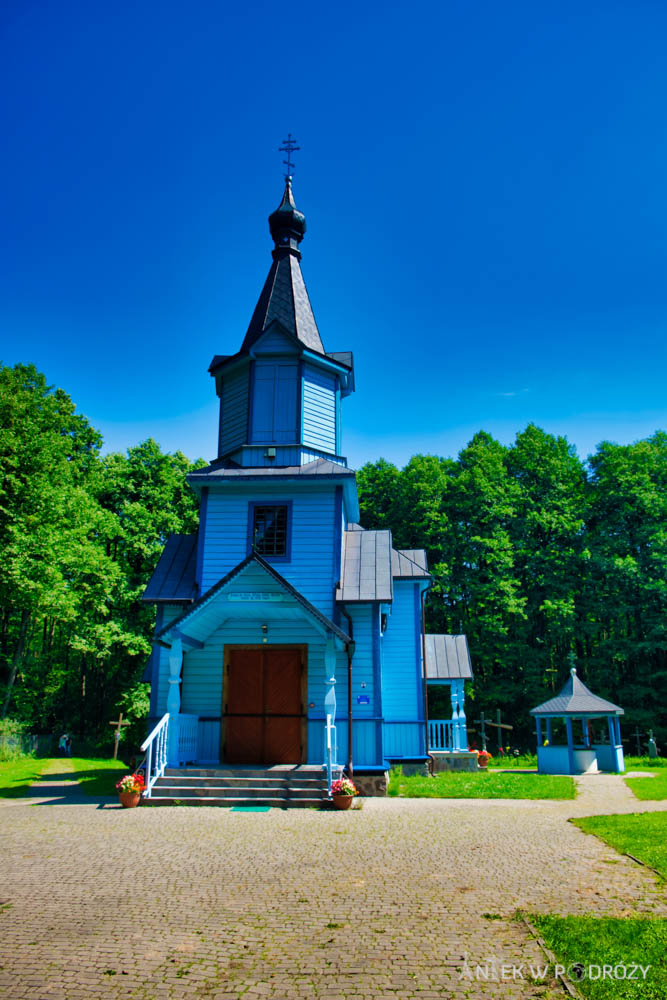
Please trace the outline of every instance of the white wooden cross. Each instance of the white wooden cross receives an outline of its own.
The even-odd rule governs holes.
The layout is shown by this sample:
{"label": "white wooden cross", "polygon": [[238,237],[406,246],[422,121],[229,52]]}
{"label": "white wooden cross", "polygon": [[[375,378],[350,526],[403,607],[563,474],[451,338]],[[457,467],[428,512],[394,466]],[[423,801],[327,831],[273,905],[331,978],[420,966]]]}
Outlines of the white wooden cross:
{"label": "white wooden cross", "polygon": [[114,735],[114,745],[113,760],[117,759],[118,749],[121,732],[121,727],[129,725],[129,721],[124,721],[122,713],[120,713],[118,720],[113,720],[109,722],[109,724],[116,727],[116,731]]}

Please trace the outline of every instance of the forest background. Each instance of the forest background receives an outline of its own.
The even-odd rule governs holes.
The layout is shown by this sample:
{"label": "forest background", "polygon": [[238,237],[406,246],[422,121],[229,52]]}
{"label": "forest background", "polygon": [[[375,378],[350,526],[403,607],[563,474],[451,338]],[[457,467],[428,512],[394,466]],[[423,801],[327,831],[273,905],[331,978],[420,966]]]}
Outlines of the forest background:
{"label": "forest background", "polygon": [[[589,688],[625,708],[624,737],[653,728],[661,748],[667,739],[667,435],[662,431],[628,446],[605,442],[584,462],[567,441],[529,424],[509,447],[480,430],[456,459],[416,454],[402,470],[381,459],[358,471],[362,525],[367,528],[390,528],[396,548],[426,548],[434,583],[427,602],[427,631],[467,634],[475,673],[467,704],[469,718],[502,709],[504,721],[514,724],[513,743],[535,749],[529,710],[559,689],[573,663]],[[148,707],[148,685],[141,681],[150,652],[155,610],[141,604],[141,595],[170,533],[196,531],[199,510],[185,474],[207,463],[164,452],[150,439],[123,453],[101,454],[102,439],[62,389],[53,389],[33,366],[0,367],[0,713],[35,733],[73,733],[91,746],[109,744],[109,720],[121,711],[134,722],[126,741],[140,740]]]}

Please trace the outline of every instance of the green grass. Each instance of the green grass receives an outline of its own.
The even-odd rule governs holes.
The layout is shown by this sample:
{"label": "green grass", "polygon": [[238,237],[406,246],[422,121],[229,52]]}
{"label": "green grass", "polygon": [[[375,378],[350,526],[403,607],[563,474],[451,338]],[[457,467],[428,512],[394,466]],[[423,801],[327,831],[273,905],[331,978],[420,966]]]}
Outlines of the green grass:
{"label": "green grass", "polygon": [[667,771],[658,771],[654,777],[628,778],[624,780],[637,799],[644,801],[650,801],[663,800],[667,799]]}
{"label": "green grass", "polygon": [[537,769],[537,758],[536,754],[524,754],[516,757],[509,754],[503,757],[498,755],[493,756],[489,762],[489,768],[510,769],[520,768],[521,769]]}
{"label": "green grass", "polygon": [[440,798],[498,798],[521,799],[571,799],[575,797],[575,784],[571,777],[522,773],[466,772],[442,772],[432,777],[418,775],[406,777],[399,767],[391,770],[388,791],[389,796]]}
{"label": "green grass", "polygon": [[[571,821],[584,832],[596,835],[606,843],[620,852],[630,854],[659,872],[663,878],[667,878],[667,812],[654,812],[652,813],[635,813],[622,815],[597,816],[575,819]],[[643,782],[652,779],[638,779]]]}
{"label": "green grass", "polygon": [[115,783],[121,775],[128,772],[128,768],[122,762],[104,758],[37,758],[30,756],[22,756],[10,761],[0,763],[0,797],[19,797],[25,795],[32,784],[39,779],[44,772],[49,770],[54,774],[62,773],[68,780],[76,779],[86,794],[93,796],[112,796],[116,794]]}
{"label": "green grass", "polygon": [[660,768],[667,768],[667,758],[663,757],[651,758],[647,756],[626,756],[624,758],[626,771],[639,769],[656,770]]}
{"label": "green grass", "polygon": [[[582,995],[590,1000],[663,1000],[667,995],[667,967],[664,958],[667,948],[667,921],[663,919],[596,917],[564,917],[539,915],[530,918],[559,962],[567,968],[564,975]],[[636,979],[621,979],[623,965],[627,971],[634,965],[651,966],[643,979],[641,970],[636,970]],[[592,978],[600,967],[600,978]],[[604,966],[610,969],[603,980]],[[583,966],[583,970],[575,969],[574,965]],[[615,970],[620,978],[613,976]]]}
{"label": "green grass", "polygon": [[121,761],[105,758],[71,758],[68,762],[72,765],[74,772],[72,777],[76,778],[83,791],[90,796],[116,796],[115,784],[123,775],[129,773],[128,767]]}
{"label": "green grass", "polygon": [[50,762],[49,758],[37,758],[30,756],[21,756],[9,761],[0,762],[0,797],[13,798],[25,795],[32,783],[39,778],[42,772]]}

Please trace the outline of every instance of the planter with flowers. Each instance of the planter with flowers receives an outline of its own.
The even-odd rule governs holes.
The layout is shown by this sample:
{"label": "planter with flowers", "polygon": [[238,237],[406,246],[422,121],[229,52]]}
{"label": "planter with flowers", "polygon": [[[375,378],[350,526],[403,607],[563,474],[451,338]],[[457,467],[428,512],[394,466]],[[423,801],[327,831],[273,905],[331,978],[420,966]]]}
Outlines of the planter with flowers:
{"label": "planter with flowers", "polygon": [[479,767],[484,769],[488,768],[488,763],[492,756],[487,750],[482,750],[478,752],[477,762]]}
{"label": "planter with flowers", "polygon": [[335,808],[342,810],[349,809],[355,796],[359,794],[353,782],[348,778],[344,777],[332,782],[331,791]]}
{"label": "planter with flowers", "polygon": [[143,791],[145,787],[145,783],[143,775],[139,773],[135,773],[126,775],[117,782],[115,787],[118,792],[120,802],[123,808],[132,808],[138,806]]}

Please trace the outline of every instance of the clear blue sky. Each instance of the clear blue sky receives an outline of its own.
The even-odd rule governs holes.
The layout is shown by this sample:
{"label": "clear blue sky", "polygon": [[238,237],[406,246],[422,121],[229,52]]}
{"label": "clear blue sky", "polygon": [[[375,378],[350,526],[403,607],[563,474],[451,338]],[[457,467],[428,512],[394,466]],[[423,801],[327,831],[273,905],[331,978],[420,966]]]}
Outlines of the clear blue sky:
{"label": "clear blue sky", "polygon": [[165,448],[211,459],[216,451],[216,398],[206,369],[213,354],[238,350],[271,260],[267,217],[281,198],[281,139],[291,130],[300,143],[293,189],[308,222],[302,267],[326,349],[355,351],[358,392],[344,403],[344,451],[354,466],[384,456],[401,464],[417,451],[454,455],[480,427],[508,442],[529,420],[569,438],[585,456],[604,438],[628,442],[667,426],[667,6],[663,0],[480,2],[231,3],[209,0],[105,4],[6,0],[0,13],[0,109],[4,151],[0,165],[0,357],[5,363],[32,362],[67,392],[115,450],[154,435]]}

